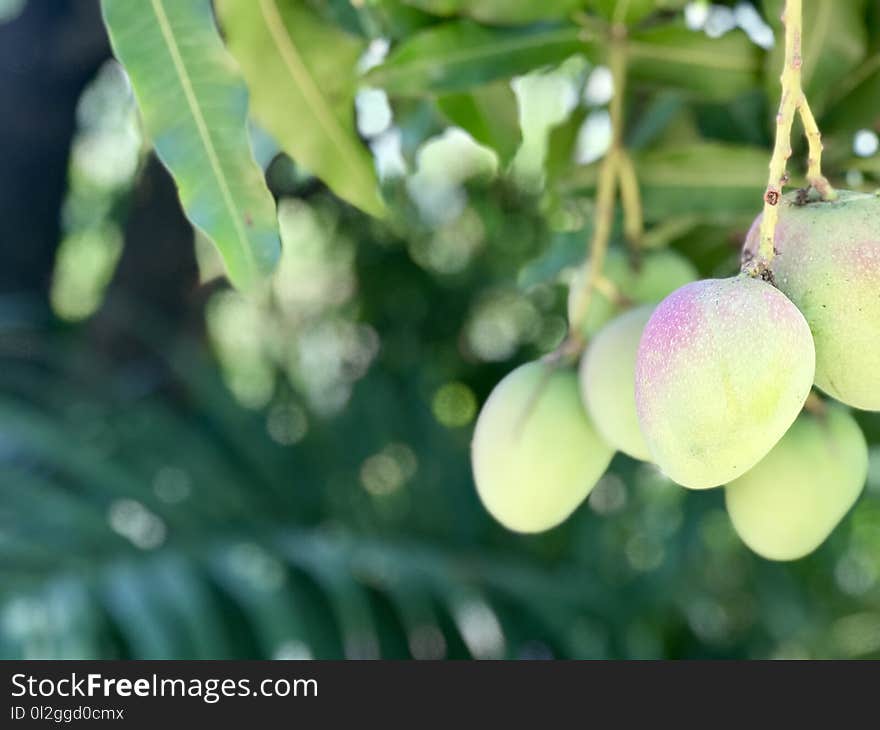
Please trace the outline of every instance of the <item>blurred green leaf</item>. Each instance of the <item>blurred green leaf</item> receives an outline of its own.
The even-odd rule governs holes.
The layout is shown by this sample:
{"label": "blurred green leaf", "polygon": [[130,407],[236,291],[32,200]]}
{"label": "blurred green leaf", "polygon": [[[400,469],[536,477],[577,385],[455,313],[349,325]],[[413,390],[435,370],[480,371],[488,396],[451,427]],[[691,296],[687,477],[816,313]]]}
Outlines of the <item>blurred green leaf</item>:
{"label": "blurred green leaf", "polygon": [[466,130],[477,141],[495,150],[498,155],[502,165],[506,165],[513,157],[522,140],[518,116],[517,100],[508,82],[500,81],[466,92],[441,95],[436,101],[441,111],[450,121]]}
{"label": "blurred green leaf", "polygon": [[220,249],[230,278],[237,287],[249,288],[274,269],[280,249],[274,203],[252,153],[247,136],[247,92],[216,30],[210,0],[189,2],[104,0],[102,7],[113,50],[128,72],[146,127],[159,156],[174,177],[186,215]]}
{"label": "blurred green leaf", "polygon": [[556,280],[565,269],[580,263],[584,259],[592,229],[591,226],[581,230],[558,232],[554,233],[546,249],[542,254],[522,268],[517,281],[518,285],[524,289],[528,289],[539,284]]}
{"label": "blurred green leaf", "polygon": [[[697,214],[714,222],[732,222],[757,213],[760,209],[767,166],[767,153],[763,148],[731,145],[708,142],[699,142],[694,144],[648,150],[633,157],[642,194],[645,218],[649,221],[662,221],[672,216]],[[561,183],[566,189],[591,190],[595,187],[596,165],[577,168],[573,176]]]}
{"label": "blurred green leaf", "polygon": [[[865,56],[867,45],[864,0],[851,0],[847,2],[836,0],[811,0],[803,4],[802,83],[814,113],[818,118],[825,110],[827,101],[835,96],[837,84],[845,83]],[[769,98],[775,109],[779,99],[779,82],[784,56],[784,33],[780,19],[784,5],[783,0],[768,0],[765,4],[766,17],[775,31],[777,41],[766,60],[766,84]]]}
{"label": "blurred green leaf", "polygon": [[436,15],[447,17],[457,15],[466,16],[478,21],[490,24],[525,24],[543,20],[564,18],[574,10],[583,5],[583,0],[517,0],[513,2],[509,0],[405,0],[405,3]]}
{"label": "blurred green leaf", "polygon": [[634,32],[627,46],[629,57],[628,71],[634,82],[652,86],[679,89],[702,99],[711,100],[728,99],[753,87],[760,72],[760,51],[741,31],[733,31],[717,39],[710,38],[701,32],[691,31],[678,21]]}
{"label": "blurred green leaf", "polygon": [[627,146],[631,149],[640,149],[647,146],[661,134],[675,117],[681,112],[685,104],[682,96],[677,92],[661,92],[653,96],[647,103],[644,109],[637,114],[633,124],[627,134]]}
{"label": "blurred green leaf", "polygon": [[880,97],[880,51],[864,61],[858,68],[854,70],[832,90],[827,110],[820,123],[823,132],[848,135],[861,128],[877,128],[880,117],[880,107],[877,102]]}
{"label": "blurred green leaf", "polygon": [[579,132],[589,112],[583,107],[577,107],[564,122],[552,128],[549,134],[545,170],[548,182],[552,187],[553,181],[566,174],[571,168],[574,163],[575,151]]}
{"label": "blurred green leaf", "polygon": [[353,100],[356,86],[355,65],[364,48],[363,41],[323,22],[302,4],[275,0],[222,0],[216,4],[230,49],[239,62],[252,92],[254,115],[292,158],[324,181],[338,195],[374,216],[382,216],[385,208],[379,193],[372,158],[355,133]]}
{"label": "blurred green leaf", "polygon": [[580,29],[570,25],[545,25],[527,28],[505,29],[483,27],[470,21],[453,21],[421,32],[404,41],[392,51],[384,63],[369,72],[365,80],[387,90],[390,94],[421,95],[428,93],[463,91],[497,79],[506,78],[561,61],[577,52],[586,53],[589,47],[579,39]]}

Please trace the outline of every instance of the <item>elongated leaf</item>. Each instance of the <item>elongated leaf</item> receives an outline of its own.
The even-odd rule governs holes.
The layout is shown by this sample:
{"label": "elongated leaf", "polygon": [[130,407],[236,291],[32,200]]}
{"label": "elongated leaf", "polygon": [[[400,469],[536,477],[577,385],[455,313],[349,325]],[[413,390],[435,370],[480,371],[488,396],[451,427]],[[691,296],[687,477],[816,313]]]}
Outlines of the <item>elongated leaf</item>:
{"label": "elongated leaf", "polygon": [[681,89],[702,99],[721,100],[730,98],[753,87],[758,80],[760,71],[760,51],[741,31],[734,31],[718,39],[709,38],[703,33],[691,31],[680,23],[670,23],[634,33],[627,46],[630,58],[628,69],[634,81],[654,86]]}
{"label": "elongated leaf", "polygon": [[[762,148],[705,142],[646,151],[634,157],[644,208],[645,219],[649,221],[663,221],[674,215],[697,215],[717,223],[737,221],[757,213],[761,205],[763,188],[767,172],[768,153]],[[563,187],[592,191],[595,185],[596,165],[579,168]]]}
{"label": "elongated leaf", "polygon": [[843,134],[851,133],[858,129],[866,127],[871,128],[876,126],[880,117],[880,107],[877,102],[880,97],[880,52],[872,55],[832,90],[833,96],[829,101],[822,123],[822,132],[837,132]]}
{"label": "elongated leaf", "polygon": [[103,13],[114,52],[128,72],[146,127],[159,156],[174,177],[186,215],[220,249],[230,278],[237,287],[249,288],[274,269],[280,250],[274,202],[252,153],[247,136],[247,91],[222,43],[213,19],[210,0],[175,2],[167,0],[103,0]]}
{"label": "elongated leaf", "polygon": [[438,98],[438,105],[443,113],[450,121],[468,131],[475,140],[494,149],[498,155],[502,165],[506,165],[512,158],[520,144],[522,137],[519,124],[517,102],[514,92],[507,82],[496,82],[467,92],[443,95]]}
{"label": "elongated leaf", "polygon": [[365,43],[324,22],[301,3],[273,0],[222,0],[216,5],[230,49],[239,62],[251,90],[255,117],[273,135],[292,158],[324,181],[338,195],[372,215],[381,216],[384,210],[371,157],[356,135],[353,126],[356,63]]}
{"label": "elongated leaf", "polygon": [[445,16],[463,15],[488,24],[523,24],[543,20],[564,18],[583,4],[583,0],[518,0],[514,2],[507,0],[404,0],[407,4],[436,15]]}
{"label": "elongated leaf", "polygon": [[698,143],[679,148],[667,148],[645,153],[635,160],[647,218],[661,221],[675,214],[698,213],[716,221],[735,220],[741,216],[751,216],[760,210],[767,171],[768,155],[763,148],[707,143]]}
{"label": "elongated leaf", "polygon": [[[820,115],[826,108],[826,101],[835,95],[835,86],[846,81],[866,55],[867,37],[864,16],[865,0],[850,0],[844,3],[837,0],[811,0],[803,3],[802,72],[802,83],[815,114]],[[779,79],[782,68],[784,54],[783,31],[780,18],[784,3],[780,0],[772,0],[765,3],[767,18],[776,33],[777,42],[766,60],[766,81],[769,98],[775,103],[779,98]]]}
{"label": "elongated leaf", "polygon": [[431,92],[449,92],[466,90],[500,78],[507,78],[546,65],[557,63],[578,52],[592,55],[593,49],[579,39],[579,29],[570,25],[562,25],[509,29],[483,27],[469,21],[453,21],[422,32],[405,41],[390,54],[386,61],[368,74],[367,80],[394,94],[419,95]]}

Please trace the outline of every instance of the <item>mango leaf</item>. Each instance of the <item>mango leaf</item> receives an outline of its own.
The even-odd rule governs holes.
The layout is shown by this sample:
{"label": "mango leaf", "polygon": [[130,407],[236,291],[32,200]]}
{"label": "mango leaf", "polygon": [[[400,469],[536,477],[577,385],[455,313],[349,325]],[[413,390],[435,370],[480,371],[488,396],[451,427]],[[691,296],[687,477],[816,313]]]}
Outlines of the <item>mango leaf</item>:
{"label": "mango leaf", "polygon": [[495,150],[502,165],[506,165],[513,157],[522,140],[518,117],[517,99],[508,82],[496,82],[467,92],[442,95],[437,100],[440,110],[450,121],[466,130],[477,141]]}
{"label": "mango leaf", "polygon": [[[820,116],[827,107],[827,102],[835,93],[835,87],[846,80],[864,58],[867,47],[867,36],[865,24],[865,0],[851,0],[847,3],[836,0],[811,0],[803,3],[802,72],[802,83],[815,115]],[[771,0],[765,3],[766,15],[776,34],[777,42],[766,60],[766,86],[774,107],[779,98],[779,81],[784,55],[783,31],[780,18],[783,7],[783,0]]]}
{"label": "mango leaf", "polygon": [[276,0],[219,0],[217,10],[231,51],[238,61],[251,90],[254,116],[276,139],[287,154],[326,183],[336,194],[374,216],[383,216],[385,208],[379,193],[372,158],[355,133],[353,100],[356,84],[353,72],[365,42],[323,21],[301,3]]}
{"label": "mango leaf", "polygon": [[662,134],[669,125],[682,111],[685,105],[681,94],[674,91],[657,93],[646,103],[645,107],[635,118],[631,128],[627,134],[626,146],[632,149],[640,149],[649,145]]}
{"label": "mango leaf", "polygon": [[880,120],[880,109],[877,102],[880,97],[880,52],[877,52],[864,61],[858,68],[853,71],[832,90],[833,96],[828,101],[826,114],[822,117],[821,126],[823,132],[848,135],[861,128],[876,128]]}
{"label": "mango leaf", "polygon": [[449,22],[414,35],[395,48],[383,64],[370,71],[366,78],[368,82],[386,89],[389,93],[403,95],[421,95],[432,92],[448,92],[463,91],[499,79],[521,74],[539,67],[557,63],[578,52],[590,55],[591,48],[579,39],[580,29],[571,25],[546,25],[524,28],[489,28],[464,20]]}
{"label": "mango leaf", "polygon": [[[737,222],[755,214],[760,210],[767,169],[768,155],[764,148],[706,142],[647,150],[633,156],[642,195],[645,219],[650,222],[664,221],[673,216],[696,215],[715,223]],[[564,191],[591,191],[595,188],[596,164],[575,169],[571,177],[561,183]]]}
{"label": "mango leaf", "polygon": [[218,247],[232,283],[247,290],[274,269],[280,250],[280,245],[274,202],[250,148],[247,130],[247,91],[222,43],[213,19],[210,0],[194,0],[190,2],[103,0],[102,9],[114,52],[127,71],[147,130],[159,157],[175,179],[186,217]]}
{"label": "mango leaf", "polygon": [[729,99],[753,87],[760,77],[760,50],[741,31],[733,31],[715,40],[700,32],[691,31],[679,22],[656,26],[633,33],[628,45],[629,63],[628,70],[634,82],[659,87],[679,89],[704,100],[720,100]]}
{"label": "mango leaf", "polygon": [[405,0],[405,3],[435,15],[447,17],[457,15],[466,16],[483,23],[505,25],[526,24],[542,20],[560,19],[564,18],[583,5],[583,0],[518,0],[514,2],[507,0]]}
{"label": "mango leaf", "polygon": [[524,290],[528,290],[540,284],[557,280],[562,272],[568,268],[576,265],[583,261],[592,232],[592,226],[588,225],[581,230],[554,232],[545,250],[537,257],[528,263],[521,269],[517,278],[517,285]]}
{"label": "mango leaf", "polygon": [[588,114],[588,110],[583,107],[577,107],[571,114],[567,120],[551,129],[549,134],[547,154],[545,161],[545,173],[548,181],[552,186],[553,181],[566,174],[573,164],[579,132]]}

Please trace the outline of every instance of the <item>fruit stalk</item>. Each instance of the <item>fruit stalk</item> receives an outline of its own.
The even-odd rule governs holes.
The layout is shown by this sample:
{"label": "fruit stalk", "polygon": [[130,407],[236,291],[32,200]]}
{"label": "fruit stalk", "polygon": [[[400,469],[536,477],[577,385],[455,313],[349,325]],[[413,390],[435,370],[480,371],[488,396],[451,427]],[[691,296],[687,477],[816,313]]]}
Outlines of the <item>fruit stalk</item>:
{"label": "fruit stalk", "polygon": [[827,201],[836,197],[835,192],[821,172],[821,135],[802,87],[802,0],[786,0],[782,21],[785,32],[785,46],[783,70],[780,78],[781,86],[781,98],[776,118],[777,126],[774,147],[769,166],[769,178],[765,193],[758,254],[748,267],[747,272],[754,276],[764,276],[775,254],[774,237],[782,189],[788,178],[786,166],[791,154],[791,130],[796,112],[800,115],[808,141],[809,155],[807,178],[810,185]]}
{"label": "fruit stalk", "polygon": [[641,198],[635,166],[627,151],[622,146],[619,150],[618,169],[621,201],[624,218],[624,235],[634,251],[638,251],[644,231],[642,205]]}
{"label": "fruit stalk", "polygon": [[612,75],[614,92],[609,108],[612,130],[612,136],[609,148],[600,168],[596,194],[593,232],[589,246],[588,272],[577,292],[570,324],[570,337],[582,346],[584,323],[588,314],[593,292],[602,273],[612,228],[615,208],[615,195],[619,177],[620,157],[622,146],[623,118],[623,101],[625,90],[626,67],[625,26],[616,24],[612,27],[609,54],[609,67]]}
{"label": "fruit stalk", "polygon": [[809,183],[820,195],[823,200],[833,200],[837,198],[837,193],[821,172],[821,161],[823,146],[821,139],[821,134],[805,94],[802,91],[798,107],[799,113],[808,142],[808,162],[807,179]]}

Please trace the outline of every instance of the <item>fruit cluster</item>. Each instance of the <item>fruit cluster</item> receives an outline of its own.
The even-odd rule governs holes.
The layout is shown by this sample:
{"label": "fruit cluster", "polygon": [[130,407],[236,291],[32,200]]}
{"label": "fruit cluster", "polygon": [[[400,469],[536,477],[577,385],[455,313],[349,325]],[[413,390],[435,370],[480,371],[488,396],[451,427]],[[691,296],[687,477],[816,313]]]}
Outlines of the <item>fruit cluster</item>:
{"label": "fruit cluster", "polygon": [[[744,273],[728,279],[699,280],[688,262],[670,251],[646,255],[636,272],[618,255],[611,256],[605,274],[627,296],[628,309],[599,296],[586,325],[590,339],[577,373],[552,359],[521,365],[498,384],[480,412],[471,449],[478,494],[489,512],[506,527],[519,532],[540,532],[563,522],[593,489],[617,449],[635,459],[653,461],[671,480],[694,490],[726,485],[726,505],[735,530],[752,550],[770,559],[789,560],[805,556],[823,542],[858,498],[867,477],[867,442],[846,406],[880,412],[880,196],[842,191],[834,201],[807,202],[799,192],[781,197],[775,237],[776,255],[757,278]],[[746,265],[757,255],[760,215],[747,236],[742,255]],[[814,407],[804,409],[813,384],[840,403],[810,399]]]}

